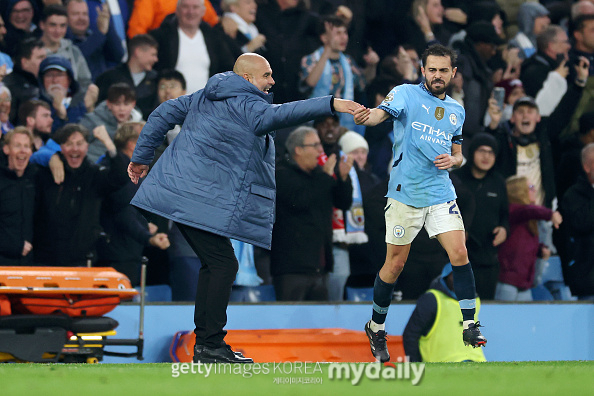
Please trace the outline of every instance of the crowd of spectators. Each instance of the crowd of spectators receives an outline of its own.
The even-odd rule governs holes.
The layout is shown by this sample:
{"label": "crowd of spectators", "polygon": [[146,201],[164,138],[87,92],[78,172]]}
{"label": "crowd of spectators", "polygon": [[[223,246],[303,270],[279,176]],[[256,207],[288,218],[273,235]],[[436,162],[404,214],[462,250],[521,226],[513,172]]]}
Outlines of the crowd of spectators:
{"label": "crowd of spectators", "polygon": [[[330,94],[375,108],[395,85],[423,83],[419,58],[426,47],[437,42],[457,50],[457,72],[448,94],[466,108],[463,148],[465,166],[451,173],[466,226],[469,256],[475,272],[478,295],[483,299],[527,299],[537,273],[551,255],[560,256],[566,283],[578,298],[594,299],[594,257],[590,253],[594,236],[594,154],[594,1],[420,0],[88,0],[3,0],[0,4],[0,124],[3,148],[0,158],[0,265],[82,265],[89,260],[121,270],[138,284],[141,255],[150,257],[149,283],[170,283],[175,299],[193,300],[200,263],[178,231],[162,219],[142,215],[127,204],[136,190],[124,173],[143,123],[160,103],[203,88],[212,75],[232,69],[236,57],[245,52],[255,52],[269,59],[275,81],[273,102],[280,103]],[[277,206],[271,253],[254,248],[256,270],[264,283],[275,285],[278,300],[343,300],[346,287],[369,288],[385,256],[383,208],[394,139],[391,121],[369,128],[355,125],[351,116],[323,117],[296,129],[278,131],[275,138],[277,158]],[[421,232],[411,248],[410,259],[396,288],[408,299],[419,298],[448,261],[440,245]],[[165,150],[179,131],[179,126],[169,132],[160,150]]]}

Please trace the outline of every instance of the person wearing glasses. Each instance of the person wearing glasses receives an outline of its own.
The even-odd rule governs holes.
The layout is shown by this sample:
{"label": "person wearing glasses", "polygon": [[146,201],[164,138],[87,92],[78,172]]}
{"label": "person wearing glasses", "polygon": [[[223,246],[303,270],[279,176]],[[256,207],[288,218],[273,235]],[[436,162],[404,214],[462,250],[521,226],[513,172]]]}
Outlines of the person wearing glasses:
{"label": "person wearing glasses", "polygon": [[277,300],[284,301],[302,301],[306,300],[323,301],[328,300],[327,274],[332,271],[334,265],[332,240],[333,234],[332,227],[333,207],[346,212],[352,204],[352,185],[349,175],[353,162],[353,156],[339,157],[332,152],[324,163],[320,159],[326,157],[317,129],[303,126],[298,128],[289,135],[285,143],[288,155],[280,161],[276,174],[277,193],[276,218],[272,236],[271,269]]}

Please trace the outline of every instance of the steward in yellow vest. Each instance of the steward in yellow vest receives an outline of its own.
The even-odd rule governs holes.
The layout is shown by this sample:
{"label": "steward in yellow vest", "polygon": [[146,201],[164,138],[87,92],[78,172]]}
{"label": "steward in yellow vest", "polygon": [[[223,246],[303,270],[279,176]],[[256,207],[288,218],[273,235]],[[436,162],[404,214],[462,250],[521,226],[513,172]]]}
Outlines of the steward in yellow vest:
{"label": "steward in yellow vest", "polygon": [[[437,362],[486,361],[482,348],[476,348],[466,347],[459,335],[462,331],[462,320],[459,303],[453,290],[453,278],[451,264],[448,263],[444,268],[441,275],[432,281],[429,290],[418,299],[417,304],[405,328],[403,335],[403,342],[406,355],[409,356],[411,362]],[[477,296],[475,321],[477,321],[480,307],[480,300]]]}

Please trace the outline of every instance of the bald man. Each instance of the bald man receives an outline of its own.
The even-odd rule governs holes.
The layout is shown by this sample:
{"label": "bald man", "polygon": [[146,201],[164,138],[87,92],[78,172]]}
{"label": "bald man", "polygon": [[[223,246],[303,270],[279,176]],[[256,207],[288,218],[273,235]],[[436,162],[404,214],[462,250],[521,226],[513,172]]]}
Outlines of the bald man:
{"label": "bald man", "polygon": [[236,60],[234,71],[214,75],[208,81],[204,89],[163,103],[151,114],[139,138],[128,169],[131,180],[135,183],[146,176],[156,148],[162,143],[166,133],[176,125],[182,125],[180,133],[156,163],[131,202],[136,207],[162,216],[174,221],[201,261],[194,315],[196,342],[193,362],[212,363],[250,363],[254,361],[233,350],[224,342],[227,307],[238,265],[230,240],[232,238],[270,250],[275,207],[275,157],[274,130],[298,125],[314,118],[339,112],[352,113],[361,106],[357,103],[328,96],[274,106],[269,92],[274,83],[271,67],[266,59],[257,54],[245,53]]}

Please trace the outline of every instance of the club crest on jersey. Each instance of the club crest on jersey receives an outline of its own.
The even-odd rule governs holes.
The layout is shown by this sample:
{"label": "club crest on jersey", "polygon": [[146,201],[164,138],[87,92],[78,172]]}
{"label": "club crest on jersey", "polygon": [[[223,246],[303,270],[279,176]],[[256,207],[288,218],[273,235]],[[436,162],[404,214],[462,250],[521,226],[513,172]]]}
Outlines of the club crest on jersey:
{"label": "club crest on jersey", "polygon": [[397,238],[402,238],[405,234],[405,229],[401,226],[398,225],[394,227],[393,232],[394,236]]}
{"label": "club crest on jersey", "polygon": [[437,107],[434,114],[436,119],[438,120],[442,120],[445,114],[445,109],[442,107]]}
{"label": "club crest on jersey", "polygon": [[454,113],[450,114],[449,119],[452,125],[456,126],[457,124],[457,117]]}
{"label": "club crest on jersey", "polygon": [[385,97],[384,102],[386,102],[387,103],[392,101],[394,98],[394,94],[395,93],[391,92]]}

